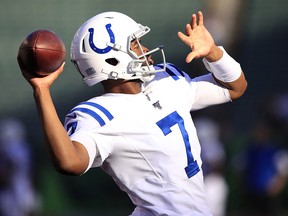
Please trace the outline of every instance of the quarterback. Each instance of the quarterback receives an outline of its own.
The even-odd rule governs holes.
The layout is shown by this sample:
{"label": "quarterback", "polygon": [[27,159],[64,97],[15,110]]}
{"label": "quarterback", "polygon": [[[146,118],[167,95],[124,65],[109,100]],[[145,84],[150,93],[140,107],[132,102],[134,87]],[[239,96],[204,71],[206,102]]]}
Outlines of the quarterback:
{"label": "quarterback", "polygon": [[[191,52],[186,57],[187,64],[196,58],[202,58],[205,65],[208,70],[207,74],[192,79],[183,71],[173,64],[166,62],[164,51],[162,45],[150,50],[141,43],[141,38],[151,31],[149,27],[141,25],[129,17],[119,12],[104,12],[93,17],[83,24],[76,33],[72,41],[70,58],[86,84],[90,86],[101,83],[105,91],[103,95],[96,96],[75,106],[66,116],[64,126],[58,118],[51,96],[50,87],[64,69],[64,64],[55,72],[45,77],[34,77],[22,66],[23,75],[34,89],[34,96],[43,127],[47,145],[56,169],[61,173],[73,175],[80,175],[95,167],[99,167],[111,176],[122,190],[126,192],[135,205],[135,209],[130,215],[137,216],[167,215],[172,216],[211,216],[210,211],[206,201],[200,154],[201,149],[190,113],[191,111],[222,103],[233,101],[242,96],[246,89],[247,83],[239,63],[234,60],[222,47],[215,45],[213,38],[204,25],[204,18],[201,12],[192,15],[191,22],[187,24],[185,33],[179,32],[177,37],[191,48]],[[152,55],[160,55],[160,62],[154,62]]]}

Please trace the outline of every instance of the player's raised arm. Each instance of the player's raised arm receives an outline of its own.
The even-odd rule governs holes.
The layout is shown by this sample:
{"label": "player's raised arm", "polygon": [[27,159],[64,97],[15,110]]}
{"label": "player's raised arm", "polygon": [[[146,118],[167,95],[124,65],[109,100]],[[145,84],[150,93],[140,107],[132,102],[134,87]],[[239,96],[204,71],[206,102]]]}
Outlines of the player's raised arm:
{"label": "player's raised arm", "polygon": [[71,142],[71,141],[58,117],[57,113],[52,100],[50,92],[50,88],[53,83],[58,77],[62,72],[64,68],[64,62],[61,67],[54,72],[47,76],[43,77],[38,77],[27,70],[24,66],[19,58],[18,59],[19,65],[23,75],[33,88],[35,101],[37,106],[43,129],[48,151],[51,157],[55,167],[59,172],[72,175],[78,175],[83,173],[88,165],[88,154],[86,150],[82,144],[75,142]]}
{"label": "player's raised arm", "polygon": [[86,150],[82,144],[76,142],[72,142],[58,117],[57,113],[52,100],[48,86],[42,85],[34,88],[34,96],[37,106],[40,118],[41,119],[45,137],[49,153],[53,161],[55,168],[59,171],[66,174],[78,175],[84,172],[88,165],[88,154]]}
{"label": "player's raised arm", "polygon": [[58,70],[52,73],[48,76],[40,78],[33,76],[23,68],[21,68],[24,76],[26,78],[33,88],[35,101],[37,106],[43,129],[48,151],[51,157],[55,167],[59,172],[67,174],[76,175],[82,174],[88,166],[88,155],[86,150],[82,144],[75,142],[71,142],[71,141],[58,116],[50,94],[50,88],[52,84],[64,69],[64,63]]}
{"label": "player's raised arm", "polygon": [[204,19],[203,15],[200,10],[198,13],[198,21],[196,14],[193,14],[190,23],[186,25],[185,34],[181,32],[178,32],[178,36],[185,44],[191,48],[191,52],[186,56],[186,62],[189,63],[194,59],[203,57],[205,66],[213,75],[220,84],[226,87],[229,91],[231,99],[234,100],[242,96],[245,91],[247,87],[247,83],[244,75],[239,63],[236,62],[232,57],[228,55],[226,51],[221,47],[216,46],[213,38],[209,32],[204,25]]}

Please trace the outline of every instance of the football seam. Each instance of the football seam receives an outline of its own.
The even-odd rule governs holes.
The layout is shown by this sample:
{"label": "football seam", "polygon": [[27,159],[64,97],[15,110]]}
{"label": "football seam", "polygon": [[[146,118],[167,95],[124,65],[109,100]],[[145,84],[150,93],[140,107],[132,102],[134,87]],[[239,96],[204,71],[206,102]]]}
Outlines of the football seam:
{"label": "football seam", "polygon": [[[33,48],[36,52],[37,48],[36,45],[40,36],[40,34],[44,31],[41,31],[38,33],[33,45]],[[38,53],[34,52],[33,51],[34,55],[34,60],[36,63],[36,69],[38,69],[34,72],[38,73],[36,72],[39,71],[39,67],[38,60],[36,54]]]}
{"label": "football seam", "polygon": [[37,50],[41,50],[50,51],[62,53],[64,53],[62,54],[66,53],[66,52],[53,49],[44,48],[40,48],[36,47],[33,49]]}

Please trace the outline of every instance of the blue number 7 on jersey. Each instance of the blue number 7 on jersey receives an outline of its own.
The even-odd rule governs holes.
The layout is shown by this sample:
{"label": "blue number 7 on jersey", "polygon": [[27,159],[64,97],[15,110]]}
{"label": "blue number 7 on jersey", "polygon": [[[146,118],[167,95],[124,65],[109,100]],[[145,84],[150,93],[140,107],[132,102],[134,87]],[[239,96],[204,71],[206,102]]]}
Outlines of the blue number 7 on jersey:
{"label": "blue number 7 on jersey", "polygon": [[187,162],[188,164],[186,168],[185,166],[185,171],[188,177],[189,178],[193,176],[200,171],[200,169],[197,163],[197,161],[195,161],[191,151],[191,146],[189,141],[189,137],[187,131],[186,131],[183,118],[175,111],[174,111],[156,123],[158,126],[162,131],[165,136],[172,132],[171,127],[177,124],[179,126],[185,146],[187,158]]}

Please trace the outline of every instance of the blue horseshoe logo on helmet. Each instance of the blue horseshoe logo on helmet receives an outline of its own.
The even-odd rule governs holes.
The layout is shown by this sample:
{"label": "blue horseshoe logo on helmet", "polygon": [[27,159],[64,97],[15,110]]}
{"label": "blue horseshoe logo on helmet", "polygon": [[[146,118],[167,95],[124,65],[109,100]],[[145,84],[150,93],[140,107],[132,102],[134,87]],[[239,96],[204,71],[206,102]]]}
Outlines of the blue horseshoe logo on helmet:
{"label": "blue horseshoe logo on helmet", "polygon": [[[107,46],[107,47],[102,49],[95,46],[94,42],[93,41],[94,32],[94,28],[90,28],[88,29],[89,33],[89,44],[92,50],[97,53],[100,54],[104,54],[109,52],[112,48],[113,47]],[[108,34],[110,38],[110,43],[115,43],[115,37],[113,31],[111,29],[111,24],[108,24],[105,26]]]}

